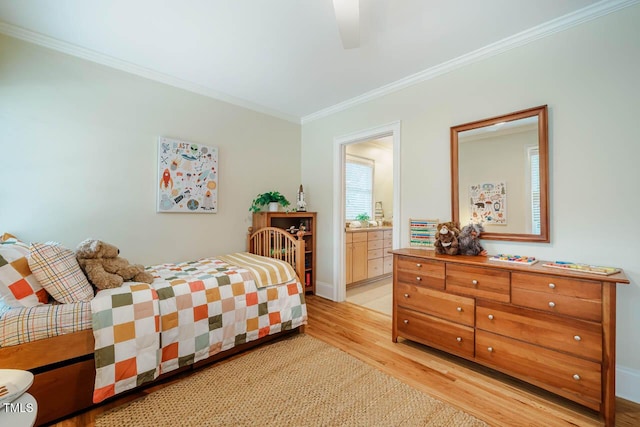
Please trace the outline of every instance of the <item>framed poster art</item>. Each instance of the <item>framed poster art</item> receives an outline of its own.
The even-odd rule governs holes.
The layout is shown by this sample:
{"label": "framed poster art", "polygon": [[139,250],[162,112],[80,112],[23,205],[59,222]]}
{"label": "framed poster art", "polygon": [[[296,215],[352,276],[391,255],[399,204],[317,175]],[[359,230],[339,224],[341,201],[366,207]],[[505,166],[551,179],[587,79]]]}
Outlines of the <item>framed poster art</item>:
{"label": "framed poster art", "polygon": [[158,141],[157,212],[166,213],[217,213],[218,177],[218,148],[195,143],[160,137]]}
{"label": "framed poster art", "polygon": [[437,219],[409,219],[410,241],[410,247],[415,247],[427,249],[434,249],[435,237],[438,221]]}
{"label": "framed poster art", "polygon": [[486,225],[507,225],[507,195],[506,182],[487,182],[476,184],[469,186],[469,197],[470,203],[471,221],[475,223],[482,223]]}

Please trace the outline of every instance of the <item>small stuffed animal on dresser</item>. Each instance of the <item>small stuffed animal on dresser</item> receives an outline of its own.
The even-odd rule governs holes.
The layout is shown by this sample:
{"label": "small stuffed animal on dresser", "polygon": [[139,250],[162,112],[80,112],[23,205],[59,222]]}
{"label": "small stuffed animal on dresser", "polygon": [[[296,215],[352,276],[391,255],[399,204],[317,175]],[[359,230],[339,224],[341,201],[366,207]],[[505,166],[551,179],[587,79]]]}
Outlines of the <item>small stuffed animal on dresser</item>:
{"label": "small stuffed animal on dresser", "polygon": [[471,255],[473,256],[478,255],[487,256],[487,251],[480,245],[479,236],[485,230],[481,224],[470,224],[464,227],[463,227],[458,238],[459,248],[459,254],[464,255]]}
{"label": "small stuffed animal on dresser", "polygon": [[130,264],[128,260],[119,256],[119,249],[115,246],[99,240],[91,239],[87,239],[79,244],[76,250],[76,257],[81,268],[85,273],[88,279],[96,288],[103,289],[116,288],[120,286],[126,281],[131,281],[148,283],[152,283],[154,279],[151,273],[145,271],[144,266],[137,264]]}
{"label": "small stuffed animal on dresser", "polygon": [[434,245],[436,253],[441,254],[454,255],[458,254],[459,250],[458,234],[460,232],[456,223],[453,222],[439,223],[437,226]]}

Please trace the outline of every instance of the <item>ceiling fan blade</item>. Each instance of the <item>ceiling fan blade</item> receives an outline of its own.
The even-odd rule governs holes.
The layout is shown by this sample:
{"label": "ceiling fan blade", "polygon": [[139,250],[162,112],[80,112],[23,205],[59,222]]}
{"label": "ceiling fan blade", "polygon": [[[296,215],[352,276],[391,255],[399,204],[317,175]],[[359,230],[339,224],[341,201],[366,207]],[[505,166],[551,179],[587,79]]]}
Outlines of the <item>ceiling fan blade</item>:
{"label": "ceiling fan blade", "polygon": [[359,5],[359,0],[333,0],[334,10],[341,38],[344,49],[350,49],[359,47],[360,41],[360,29],[359,14],[360,10]]}

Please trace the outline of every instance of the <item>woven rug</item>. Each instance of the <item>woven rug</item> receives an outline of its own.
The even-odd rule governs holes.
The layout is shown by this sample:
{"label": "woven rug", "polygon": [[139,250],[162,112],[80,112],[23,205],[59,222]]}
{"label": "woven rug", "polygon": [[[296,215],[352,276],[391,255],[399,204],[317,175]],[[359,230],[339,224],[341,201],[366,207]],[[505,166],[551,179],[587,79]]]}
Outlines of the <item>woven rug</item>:
{"label": "woven rug", "polygon": [[97,417],[96,426],[365,426],[487,426],[484,422],[412,388],[340,350],[312,337],[303,334],[262,346],[237,358],[216,364],[140,399],[107,412]]}

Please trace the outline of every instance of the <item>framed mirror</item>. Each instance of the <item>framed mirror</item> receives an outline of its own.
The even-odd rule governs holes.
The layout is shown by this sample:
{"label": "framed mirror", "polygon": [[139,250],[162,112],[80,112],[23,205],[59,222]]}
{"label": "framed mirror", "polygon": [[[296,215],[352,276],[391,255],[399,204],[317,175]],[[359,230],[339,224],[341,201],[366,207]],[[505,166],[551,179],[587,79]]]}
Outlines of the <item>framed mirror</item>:
{"label": "framed mirror", "polygon": [[452,218],[462,227],[472,222],[482,223],[485,231],[481,235],[481,239],[532,242],[549,242],[548,147],[548,132],[547,105],[451,127]]}

